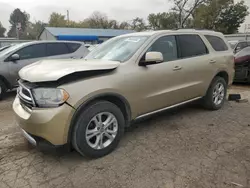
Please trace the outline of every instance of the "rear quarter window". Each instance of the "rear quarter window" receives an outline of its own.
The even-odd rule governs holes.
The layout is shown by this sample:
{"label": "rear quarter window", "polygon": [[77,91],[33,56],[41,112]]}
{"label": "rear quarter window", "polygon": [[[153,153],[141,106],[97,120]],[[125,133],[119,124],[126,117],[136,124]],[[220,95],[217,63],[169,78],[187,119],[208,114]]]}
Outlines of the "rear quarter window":
{"label": "rear quarter window", "polygon": [[69,53],[69,50],[65,43],[48,43],[47,46],[47,56],[53,56],[67,54]]}
{"label": "rear quarter window", "polygon": [[77,43],[68,43],[66,44],[68,48],[70,53],[74,53],[76,51],[80,48],[81,44]]}
{"label": "rear quarter window", "polygon": [[228,47],[224,41],[224,40],[219,37],[216,36],[206,35],[205,36],[215,51],[227,51],[228,49]]}

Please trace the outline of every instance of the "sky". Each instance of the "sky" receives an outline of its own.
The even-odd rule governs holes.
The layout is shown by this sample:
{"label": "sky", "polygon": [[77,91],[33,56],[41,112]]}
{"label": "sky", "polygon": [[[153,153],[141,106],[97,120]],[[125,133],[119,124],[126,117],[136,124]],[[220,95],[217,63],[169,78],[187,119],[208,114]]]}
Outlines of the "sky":
{"label": "sky", "polygon": [[[29,13],[31,17],[30,21],[36,21],[40,20],[46,22],[48,22],[49,17],[52,12],[57,12],[66,15],[68,9],[70,13],[70,19],[77,21],[85,19],[95,11],[99,11],[107,14],[108,18],[115,19],[121,21],[129,21],[136,17],[140,17],[147,18],[148,14],[153,13],[164,12],[168,11],[171,7],[170,0],[38,0],[0,0],[0,22],[9,30],[9,23],[8,21],[10,13],[16,8],[20,8],[21,10]],[[250,7],[250,0],[245,0],[246,4]],[[246,23],[250,23],[250,16],[246,19]],[[242,26],[240,31],[244,31],[244,26]]]}

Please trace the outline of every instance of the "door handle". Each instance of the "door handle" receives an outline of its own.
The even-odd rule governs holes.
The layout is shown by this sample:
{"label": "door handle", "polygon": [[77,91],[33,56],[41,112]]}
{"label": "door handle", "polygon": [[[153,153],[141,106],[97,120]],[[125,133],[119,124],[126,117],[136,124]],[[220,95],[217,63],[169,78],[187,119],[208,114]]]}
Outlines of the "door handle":
{"label": "door handle", "polygon": [[173,71],[181,70],[183,68],[180,66],[175,66],[173,69]]}
{"label": "door handle", "polygon": [[210,60],[209,63],[211,64],[216,63],[216,60]]}

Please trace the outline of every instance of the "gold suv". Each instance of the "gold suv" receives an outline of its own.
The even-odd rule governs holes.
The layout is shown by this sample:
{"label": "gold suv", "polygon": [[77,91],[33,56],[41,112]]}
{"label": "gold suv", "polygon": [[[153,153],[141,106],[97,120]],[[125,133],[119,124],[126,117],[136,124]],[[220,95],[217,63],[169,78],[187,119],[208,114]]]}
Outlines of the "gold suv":
{"label": "gold suv", "polygon": [[117,146],[123,134],[125,127],[129,126],[131,122],[170,108],[200,99],[207,109],[216,110],[221,108],[226,98],[227,86],[232,83],[234,72],[234,65],[233,52],[221,33],[211,31],[191,30],[175,30],[171,31],[160,31],[135,33],[112,38],[92,51],[84,60],[44,60],[25,67],[19,73],[20,79],[18,93],[13,105],[17,120],[25,137],[36,146],[48,145],[59,146],[64,145],[73,146],[80,154],[90,157],[101,157],[113,151]]}

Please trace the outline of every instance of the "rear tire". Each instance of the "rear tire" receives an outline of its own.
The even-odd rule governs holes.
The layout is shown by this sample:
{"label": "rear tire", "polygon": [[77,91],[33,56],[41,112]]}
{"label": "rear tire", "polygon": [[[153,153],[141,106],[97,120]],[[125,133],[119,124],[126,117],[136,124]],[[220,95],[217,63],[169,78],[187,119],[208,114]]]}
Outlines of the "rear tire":
{"label": "rear tire", "polygon": [[82,111],[80,116],[77,118],[76,123],[74,127],[72,138],[72,142],[73,146],[81,155],[86,156],[92,158],[97,158],[102,157],[112,152],[117,146],[124,132],[125,122],[123,114],[119,108],[114,104],[110,102],[106,101],[98,101],[93,103],[86,108]]}
{"label": "rear tire", "polygon": [[0,81],[0,100],[3,99],[3,98],[6,93],[7,89],[5,84],[1,79]]}
{"label": "rear tire", "polygon": [[209,88],[207,92],[205,97],[203,99],[203,105],[206,109],[211,110],[216,110],[220,109],[223,105],[226,99],[227,89],[227,84],[224,78],[218,76],[216,77],[215,77],[211,83]]}

